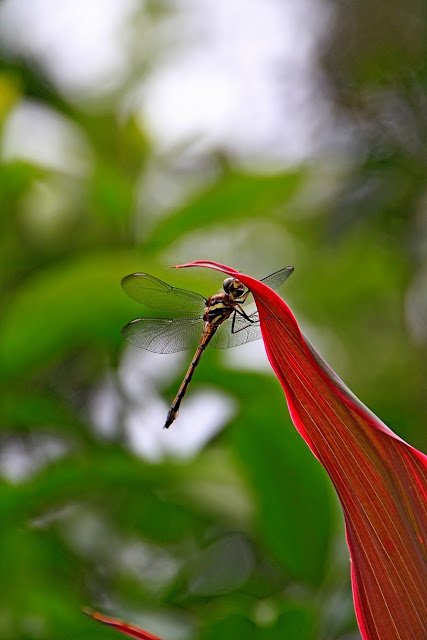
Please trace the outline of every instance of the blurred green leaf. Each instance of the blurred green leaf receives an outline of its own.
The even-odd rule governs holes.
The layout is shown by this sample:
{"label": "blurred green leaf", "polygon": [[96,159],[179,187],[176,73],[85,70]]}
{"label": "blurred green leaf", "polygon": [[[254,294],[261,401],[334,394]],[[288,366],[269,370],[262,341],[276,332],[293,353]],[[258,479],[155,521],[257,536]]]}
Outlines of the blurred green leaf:
{"label": "blurred green leaf", "polygon": [[0,375],[5,376],[27,375],[29,369],[46,366],[48,362],[56,360],[77,346],[116,344],[122,343],[120,328],[129,321],[130,309],[135,307],[126,298],[120,288],[120,275],[139,269],[141,260],[131,251],[111,251],[80,256],[74,260],[42,270],[22,283],[13,298],[9,300],[0,324]]}
{"label": "blurred green leaf", "polygon": [[280,217],[284,208],[291,198],[295,196],[304,181],[304,170],[295,170],[285,174],[275,175],[254,175],[234,173],[228,173],[220,180],[180,209],[160,220],[150,235],[144,241],[151,251],[159,251],[172,243],[176,238],[199,229],[211,227],[226,222],[233,226],[240,223],[244,223],[253,217],[260,218],[266,215],[270,217]]}
{"label": "blurred green leaf", "polygon": [[31,390],[26,387],[20,387],[18,384],[16,388],[6,386],[0,396],[0,419],[1,429],[15,429],[22,432],[26,431],[30,432],[36,427],[44,427],[51,428],[55,431],[70,430],[70,427],[81,432],[83,427],[72,413],[69,407],[51,394],[41,391]]}
{"label": "blurred green leaf", "polygon": [[199,636],[198,640],[218,640],[219,637],[224,640],[242,638],[257,638],[257,630],[255,624],[250,620],[244,616],[236,614],[232,614],[214,623],[210,622],[206,625],[206,629]]}
{"label": "blurred green leaf", "polygon": [[250,618],[238,613],[230,613],[218,621],[210,621],[200,635],[198,640],[217,640],[217,638],[234,640],[238,638],[251,638],[251,640],[275,640],[279,638],[285,638],[303,640],[315,640],[317,628],[315,615],[309,608],[289,603],[282,603],[280,614],[275,622],[261,626],[256,625]]}
{"label": "blurred green leaf", "polygon": [[0,164],[0,196],[3,206],[8,204],[8,208],[4,208],[1,218],[4,224],[5,219],[13,217],[16,213],[12,207],[15,204],[14,199],[20,199],[35,179],[43,176],[46,172],[41,168],[27,162],[17,160]]}

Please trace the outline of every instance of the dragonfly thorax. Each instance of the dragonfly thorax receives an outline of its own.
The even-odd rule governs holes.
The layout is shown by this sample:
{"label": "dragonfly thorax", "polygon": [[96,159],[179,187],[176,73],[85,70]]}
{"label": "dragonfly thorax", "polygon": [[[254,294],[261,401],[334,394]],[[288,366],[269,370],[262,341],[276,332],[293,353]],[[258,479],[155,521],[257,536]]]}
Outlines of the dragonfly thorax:
{"label": "dragonfly thorax", "polygon": [[226,293],[233,299],[240,298],[244,294],[245,290],[245,286],[240,281],[235,278],[226,278],[223,283],[223,288]]}
{"label": "dragonfly thorax", "polygon": [[212,325],[218,325],[225,321],[232,313],[234,309],[234,304],[229,295],[225,293],[219,293],[209,298],[206,303],[205,313],[203,319]]}

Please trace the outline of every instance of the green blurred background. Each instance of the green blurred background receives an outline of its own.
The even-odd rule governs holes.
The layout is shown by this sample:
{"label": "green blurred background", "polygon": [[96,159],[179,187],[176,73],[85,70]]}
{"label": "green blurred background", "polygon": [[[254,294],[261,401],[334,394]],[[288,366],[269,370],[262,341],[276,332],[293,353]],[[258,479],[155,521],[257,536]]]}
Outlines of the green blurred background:
{"label": "green blurred background", "polygon": [[260,278],[291,263],[296,270],[282,291],[306,334],[351,389],[403,438],[419,448],[425,447],[425,382],[427,293],[426,90],[427,23],[424,0],[358,2],[235,0],[65,0],[4,0],[0,5],[0,226],[2,297],[0,323],[0,637],[7,639],[108,639],[118,635],[79,613],[83,604],[120,617],[170,640],[254,639],[259,640],[355,640],[359,637],[352,607],[348,557],[340,509],[329,480],[291,424],[281,388],[269,368],[260,341],[225,353],[209,348],[198,369],[178,420],[168,432],[161,431],[167,410],[191,357],[189,353],[166,356],[148,354],[123,343],[119,329],[132,318],[151,313],[124,296],[119,280],[130,272],[143,271],[208,296],[218,290],[223,278],[210,270],[166,271],[171,265],[196,259],[218,260]]}

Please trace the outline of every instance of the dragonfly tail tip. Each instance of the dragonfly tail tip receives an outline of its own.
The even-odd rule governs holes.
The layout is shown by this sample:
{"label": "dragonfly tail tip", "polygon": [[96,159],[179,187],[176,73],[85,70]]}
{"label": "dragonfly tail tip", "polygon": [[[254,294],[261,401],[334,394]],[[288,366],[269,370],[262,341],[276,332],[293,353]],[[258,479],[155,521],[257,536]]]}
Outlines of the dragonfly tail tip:
{"label": "dragonfly tail tip", "polygon": [[174,422],[178,415],[178,410],[174,410],[171,408],[168,413],[166,421],[163,428],[166,429],[168,429],[173,422]]}

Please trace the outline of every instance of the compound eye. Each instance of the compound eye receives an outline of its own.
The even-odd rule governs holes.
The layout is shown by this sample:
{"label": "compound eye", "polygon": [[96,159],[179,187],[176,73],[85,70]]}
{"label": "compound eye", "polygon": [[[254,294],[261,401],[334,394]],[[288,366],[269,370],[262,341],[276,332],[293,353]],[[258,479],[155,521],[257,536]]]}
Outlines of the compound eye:
{"label": "compound eye", "polygon": [[233,292],[233,285],[235,281],[235,279],[233,278],[228,278],[224,280],[223,284],[223,288],[226,293],[228,293],[228,294]]}
{"label": "compound eye", "polygon": [[234,297],[239,297],[243,295],[245,291],[245,285],[237,279],[235,277],[231,286],[230,289]]}

